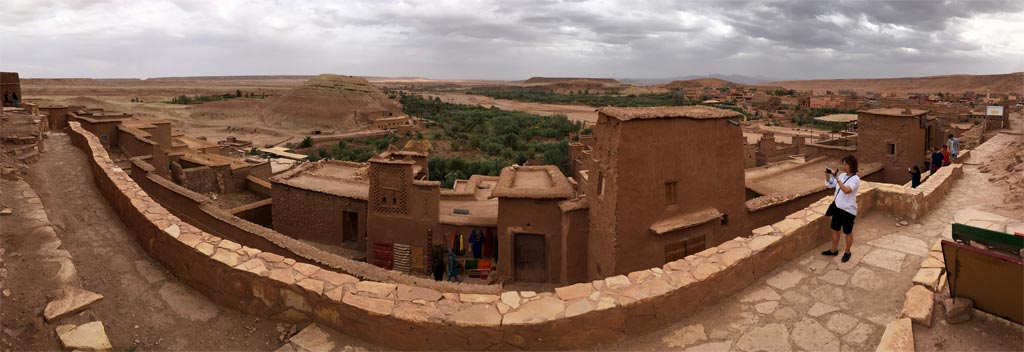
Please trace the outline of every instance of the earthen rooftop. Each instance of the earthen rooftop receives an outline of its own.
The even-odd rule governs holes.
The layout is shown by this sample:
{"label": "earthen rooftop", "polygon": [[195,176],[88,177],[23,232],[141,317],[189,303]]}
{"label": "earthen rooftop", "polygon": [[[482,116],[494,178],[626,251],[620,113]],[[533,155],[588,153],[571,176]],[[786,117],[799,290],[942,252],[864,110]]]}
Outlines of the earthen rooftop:
{"label": "earthen rooftop", "polygon": [[928,113],[928,110],[914,109],[910,109],[908,115],[903,113],[909,109],[898,108],[879,108],[877,109],[861,110],[857,112],[862,112],[875,115],[890,116],[900,116],[913,117],[922,115]]}
{"label": "earthen rooftop", "polygon": [[272,182],[286,185],[297,188],[339,196],[363,200],[368,199],[369,185],[366,175],[368,166],[366,164],[340,161],[325,160],[314,163],[306,163],[282,174],[271,178]]}
{"label": "earthen rooftop", "polygon": [[691,227],[706,223],[717,219],[721,219],[723,214],[715,208],[706,208],[692,212],[678,214],[658,221],[651,225],[650,230],[659,235],[674,231]]}
{"label": "earthen rooftop", "polygon": [[599,112],[611,117],[624,121],[639,119],[674,118],[709,119],[714,119],[736,117],[743,116],[739,112],[711,107],[710,106],[696,106],[629,107],[627,108],[617,107],[609,107],[598,109]]}
{"label": "earthen rooftop", "polygon": [[[498,199],[490,197],[500,177],[492,176],[474,175],[468,180],[457,180],[451,190],[442,190],[439,202],[439,220],[441,224],[456,225],[481,226],[497,226]],[[469,213],[467,214],[455,213],[457,209]]]}
{"label": "earthen rooftop", "polygon": [[568,180],[555,165],[539,165],[537,166],[512,166],[504,168],[492,194],[493,197],[546,199],[557,198],[571,198],[574,194],[573,189]]}
{"label": "earthen rooftop", "polygon": [[205,166],[216,167],[229,165],[233,169],[237,169],[250,166],[243,160],[242,160],[217,154],[188,152],[183,155],[182,159],[186,161]]}

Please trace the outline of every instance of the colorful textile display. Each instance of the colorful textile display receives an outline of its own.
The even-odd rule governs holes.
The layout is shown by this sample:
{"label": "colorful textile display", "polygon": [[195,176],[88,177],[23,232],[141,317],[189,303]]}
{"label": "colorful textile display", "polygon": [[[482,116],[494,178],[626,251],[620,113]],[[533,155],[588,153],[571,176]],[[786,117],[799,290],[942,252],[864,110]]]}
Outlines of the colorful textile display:
{"label": "colorful textile display", "polygon": [[425,262],[424,248],[412,246],[410,253],[410,270],[416,272],[423,272],[427,268],[427,264]]}
{"label": "colorful textile display", "polygon": [[409,273],[410,265],[411,248],[409,245],[399,244],[393,244],[393,270],[405,273]]}
{"label": "colorful textile display", "polygon": [[374,242],[373,245],[374,254],[373,259],[373,264],[379,267],[387,269],[392,269],[393,263],[393,247],[392,243],[388,243]]}
{"label": "colorful textile display", "polygon": [[473,258],[480,259],[482,254],[482,246],[485,241],[485,237],[482,230],[474,229],[471,233],[468,240],[472,251]]}

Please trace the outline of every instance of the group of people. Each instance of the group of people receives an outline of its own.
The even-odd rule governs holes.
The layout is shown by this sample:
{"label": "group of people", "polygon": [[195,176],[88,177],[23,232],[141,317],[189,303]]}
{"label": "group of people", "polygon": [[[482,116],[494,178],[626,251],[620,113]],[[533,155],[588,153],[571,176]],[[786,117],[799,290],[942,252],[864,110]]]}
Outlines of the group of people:
{"label": "group of people", "polygon": [[[852,231],[857,213],[857,192],[860,182],[857,159],[851,154],[842,159],[840,167],[836,169],[826,169],[825,181],[826,187],[835,188],[833,200],[825,214],[831,218],[830,227],[832,234],[831,248],[820,253],[825,256],[839,256],[838,246],[841,238],[840,232],[846,235],[845,242],[845,250],[841,258],[844,263],[850,260],[853,241]],[[943,166],[947,166],[957,161],[960,148],[960,141],[953,134],[949,134],[946,144],[940,148],[936,147],[931,157],[931,174],[935,173]],[[915,165],[907,170],[912,176],[912,187],[917,187],[921,181],[921,172],[919,167]]]}
{"label": "group of people", "polygon": [[[942,147],[934,147],[931,155],[930,170],[930,174],[935,174],[942,166],[948,166],[957,161],[960,148],[960,140],[950,133],[946,142]],[[914,189],[919,186],[921,182],[921,169],[916,165],[907,169],[911,176],[911,185]]]}
{"label": "group of people", "polygon": [[11,92],[10,96],[6,90],[3,94],[3,106],[8,106],[18,107],[20,104],[20,100],[18,94],[15,92]]}

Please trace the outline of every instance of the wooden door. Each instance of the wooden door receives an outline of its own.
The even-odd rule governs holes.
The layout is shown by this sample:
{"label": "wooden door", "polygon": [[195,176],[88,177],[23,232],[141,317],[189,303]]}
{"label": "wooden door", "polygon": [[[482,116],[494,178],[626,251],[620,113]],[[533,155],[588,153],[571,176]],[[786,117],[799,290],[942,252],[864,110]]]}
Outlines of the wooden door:
{"label": "wooden door", "polygon": [[547,266],[546,243],[545,236],[536,234],[516,233],[514,236],[514,254],[513,258],[515,263],[515,280],[525,282],[543,283],[548,281],[547,270]]}
{"label": "wooden door", "polygon": [[343,211],[342,242],[351,242],[353,243],[358,241],[358,230],[359,214],[355,212]]}

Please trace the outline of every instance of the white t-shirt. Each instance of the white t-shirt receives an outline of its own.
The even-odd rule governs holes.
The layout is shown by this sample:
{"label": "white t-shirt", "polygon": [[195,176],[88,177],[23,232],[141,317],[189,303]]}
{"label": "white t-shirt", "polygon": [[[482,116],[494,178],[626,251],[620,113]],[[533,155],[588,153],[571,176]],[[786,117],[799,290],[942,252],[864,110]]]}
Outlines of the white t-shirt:
{"label": "white t-shirt", "polygon": [[830,177],[826,183],[826,187],[835,188],[835,202],[837,207],[853,215],[857,215],[857,205],[856,196],[859,186],[860,181],[858,175],[849,176],[845,173],[841,173],[838,177],[843,184],[851,189],[851,193],[844,193],[839,186],[835,177]]}

